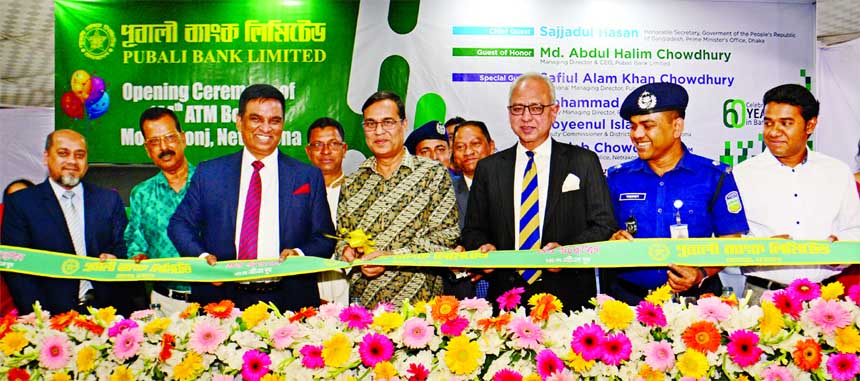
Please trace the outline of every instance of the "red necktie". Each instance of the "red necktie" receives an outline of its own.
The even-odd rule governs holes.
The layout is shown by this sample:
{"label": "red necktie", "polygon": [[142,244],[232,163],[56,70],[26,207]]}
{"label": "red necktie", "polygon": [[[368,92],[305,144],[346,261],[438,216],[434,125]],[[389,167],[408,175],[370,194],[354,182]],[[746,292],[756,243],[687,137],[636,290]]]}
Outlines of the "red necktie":
{"label": "red necktie", "polygon": [[251,260],[257,258],[259,217],[260,213],[261,195],[261,180],[259,172],[264,165],[261,161],[254,161],[252,164],[254,170],[251,177],[245,203],[243,218],[239,243],[238,260]]}

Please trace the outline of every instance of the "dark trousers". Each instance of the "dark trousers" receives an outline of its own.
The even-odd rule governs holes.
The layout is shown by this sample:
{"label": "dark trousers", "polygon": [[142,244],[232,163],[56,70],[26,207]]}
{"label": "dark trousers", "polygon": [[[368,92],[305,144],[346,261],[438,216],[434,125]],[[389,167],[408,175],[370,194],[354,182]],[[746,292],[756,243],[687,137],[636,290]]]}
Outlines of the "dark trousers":
{"label": "dark trousers", "polygon": [[593,269],[564,269],[556,273],[543,270],[540,279],[529,285],[516,270],[504,269],[498,269],[488,275],[489,285],[487,299],[493,303],[495,311],[499,311],[496,299],[505,292],[516,287],[522,287],[526,290],[522,296],[521,305],[528,306],[528,300],[533,294],[546,293],[556,296],[562,303],[564,312],[575,311],[591,306],[589,300],[596,296],[596,281]]}

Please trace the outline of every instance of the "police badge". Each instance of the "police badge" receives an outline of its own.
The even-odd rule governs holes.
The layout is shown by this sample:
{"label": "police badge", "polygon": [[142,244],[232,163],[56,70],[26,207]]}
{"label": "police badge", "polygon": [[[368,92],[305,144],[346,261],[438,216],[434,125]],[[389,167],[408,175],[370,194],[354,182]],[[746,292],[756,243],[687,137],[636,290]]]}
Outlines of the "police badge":
{"label": "police badge", "polygon": [[637,104],[640,109],[646,110],[651,109],[655,107],[657,103],[657,99],[654,95],[647,91],[645,91],[638,97]]}

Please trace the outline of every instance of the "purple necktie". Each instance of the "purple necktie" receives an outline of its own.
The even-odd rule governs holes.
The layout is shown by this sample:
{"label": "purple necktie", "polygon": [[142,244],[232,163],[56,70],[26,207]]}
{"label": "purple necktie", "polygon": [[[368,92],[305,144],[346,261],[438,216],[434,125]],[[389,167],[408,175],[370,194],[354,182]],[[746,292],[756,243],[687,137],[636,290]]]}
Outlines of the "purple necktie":
{"label": "purple necktie", "polygon": [[250,182],[245,202],[243,218],[239,243],[238,260],[250,260],[257,259],[259,215],[260,215],[261,193],[262,186],[259,171],[265,165],[260,161],[254,161],[252,164],[254,170],[251,176]]}

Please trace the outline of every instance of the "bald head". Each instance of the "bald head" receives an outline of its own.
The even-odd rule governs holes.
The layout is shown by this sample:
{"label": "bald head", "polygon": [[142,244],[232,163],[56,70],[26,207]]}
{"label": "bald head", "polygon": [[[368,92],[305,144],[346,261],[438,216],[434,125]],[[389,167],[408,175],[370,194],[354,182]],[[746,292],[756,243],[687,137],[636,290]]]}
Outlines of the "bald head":
{"label": "bald head", "polygon": [[46,165],[51,179],[58,184],[67,189],[71,189],[77,185],[85,174],[88,168],[88,164],[87,160],[88,156],[87,146],[84,136],[74,131],[65,129],[55,131],[48,135],[45,146],[44,159]]}

